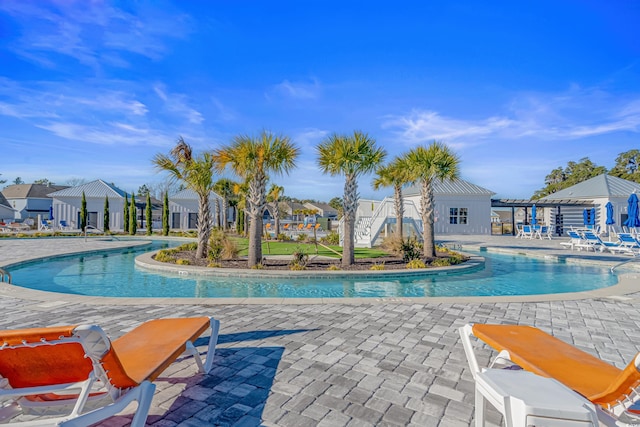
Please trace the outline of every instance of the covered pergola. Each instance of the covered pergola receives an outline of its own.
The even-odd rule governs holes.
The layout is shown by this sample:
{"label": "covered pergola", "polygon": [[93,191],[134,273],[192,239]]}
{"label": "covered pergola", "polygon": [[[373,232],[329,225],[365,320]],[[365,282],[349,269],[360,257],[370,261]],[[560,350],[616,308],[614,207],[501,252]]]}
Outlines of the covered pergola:
{"label": "covered pergola", "polygon": [[514,226],[512,230],[512,235],[515,235],[515,212],[516,208],[524,208],[525,216],[525,224],[528,224],[528,210],[535,204],[537,208],[555,208],[555,219],[554,223],[555,227],[555,234],[559,236],[563,235],[562,212],[561,208],[571,206],[589,208],[594,207],[593,200],[563,199],[543,201],[539,200],[523,199],[491,199],[491,208],[511,208],[511,222]]}

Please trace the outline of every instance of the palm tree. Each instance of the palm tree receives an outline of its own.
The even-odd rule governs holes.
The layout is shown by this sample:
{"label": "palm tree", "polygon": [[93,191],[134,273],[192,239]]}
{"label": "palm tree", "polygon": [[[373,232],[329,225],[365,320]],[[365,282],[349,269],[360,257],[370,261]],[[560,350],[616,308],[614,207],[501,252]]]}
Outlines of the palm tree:
{"label": "palm tree", "polygon": [[182,181],[186,187],[192,189],[198,196],[199,201],[197,226],[198,242],[196,253],[197,258],[207,257],[209,236],[211,229],[211,218],[209,202],[209,196],[213,186],[213,156],[209,153],[204,153],[198,156],[194,156],[191,146],[184,141],[182,136],[168,155],[158,154],[154,155],[153,162],[157,169],[169,172],[172,179]]}
{"label": "palm tree", "polygon": [[227,230],[228,226],[228,221],[227,216],[229,204],[229,200],[233,195],[233,188],[236,183],[231,180],[226,178],[222,178],[214,183],[213,191],[217,194],[222,198],[222,210],[221,208],[222,216],[222,226],[223,230]]}
{"label": "palm tree", "polygon": [[409,176],[407,172],[407,167],[405,159],[401,157],[396,157],[392,162],[385,166],[379,168],[376,172],[377,176],[373,179],[373,186],[375,190],[385,187],[393,187],[394,191],[394,205],[396,216],[396,230],[401,242],[403,239],[403,221],[404,211],[402,187],[409,182]]}
{"label": "palm tree", "polygon": [[427,147],[419,146],[411,150],[405,157],[408,168],[409,177],[412,182],[418,182],[421,187],[421,201],[420,206],[423,229],[423,242],[424,250],[423,254],[426,259],[436,257],[433,224],[434,226],[434,185],[436,181],[453,180],[459,178],[459,158],[443,143],[435,141]]}
{"label": "palm tree", "polygon": [[277,240],[280,231],[280,216],[279,201],[281,196],[284,191],[284,188],[275,184],[272,184],[268,192],[267,196],[267,200],[273,204],[273,214],[275,225],[275,235]]}
{"label": "palm tree", "polygon": [[359,195],[357,189],[357,179],[359,175],[368,173],[376,169],[384,160],[386,153],[383,149],[376,146],[375,140],[364,133],[355,130],[352,136],[334,134],[323,141],[316,148],[318,155],[318,163],[323,173],[328,173],[333,176],[344,175],[345,179],[343,202],[343,222],[344,226],[342,266],[347,267],[354,263],[354,253],[355,217]]}
{"label": "palm tree", "polygon": [[295,161],[300,151],[291,141],[289,137],[275,135],[264,130],[257,138],[242,135],[235,137],[231,145],[215,150],[214,159],[221,171],[229,165],[234,173],[248,183],[247,208],[250,218],[248,266],[253,267],[259,264],[262,259],[261,239],[262,233],[262,217],[266,203],[266,186],[270,173],[278,174],[287,173],[295,166]]}

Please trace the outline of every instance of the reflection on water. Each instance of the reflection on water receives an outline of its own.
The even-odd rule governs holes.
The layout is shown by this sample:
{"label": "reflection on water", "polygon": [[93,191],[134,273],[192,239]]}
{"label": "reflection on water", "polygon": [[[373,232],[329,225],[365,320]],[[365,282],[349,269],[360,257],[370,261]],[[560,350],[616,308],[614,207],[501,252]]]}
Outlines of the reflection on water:
{"label": "reflection on water", "polygon": [[135,297],[258,298],[412,297],[433,296],[520,295],[570,292],[596,289],[614,284],[618,280],[608,269],[589,266],[571,265],[521,256],[481,252],[486,259],[485,267],[470,273],[403,278],[359,279],[336,278],[332,279],[288,278],[281,279],[258,278],[215,278],[190,275],[158,274],[136,268],[133,260],[140,253],[168,246],[166,242],[154,242],[153,246],[127,250],[121,253],[114,252],[58,258],[34,262],[10,269],[15,285],[49,291],[85,295]]}

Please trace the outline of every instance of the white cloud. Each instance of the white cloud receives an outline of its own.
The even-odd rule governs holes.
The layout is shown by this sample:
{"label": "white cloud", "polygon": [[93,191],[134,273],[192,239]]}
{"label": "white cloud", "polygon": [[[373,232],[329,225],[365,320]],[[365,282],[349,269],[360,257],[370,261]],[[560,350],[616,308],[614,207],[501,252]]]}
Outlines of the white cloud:
{"label": "white cloud", "polygon": [[504,139],[515,140],[532,137],[541,140],[575,139],[623,131],[640,132],[640,97],[629,99],[616,97],[596,88],[583,89],[573,86],[568,91],[557,94],[518,94],[511,102],[507,112],[481,119],[473,120],[445,116],[436,111],[424,110],[414,110],[405,115],[387,116],[382,125],[382,129],[389,129],[396,134],[398,140],[410,146],[441,140],[455,148],[459,149],[494,139]]}
{"label": "white cloud", "polygon": [[164,106],[169,112],[177,114],[187,119],[191,124],[199,124],[204,121],[204,117],[200,112],[189,106],[187,96],[183,94],[169,93],[163,84],[156,84],[154,87],[154,91],[163,102],[164,100]]}
{"label": "white cloud", "polygon": [[22,26],[20,38],[14,43],[13,50],[20,55],[47,67],[55,66],[55,55],[61,55],[73,58],[81,63],[95,68],[104,63],[114,66],[123,67],[128,66],[128,62],[120,56],[118,52],[137,54],[154,60],[161,58],[167,49],[167,42],[172,39],[183,38],[189,33],[190,25],[185,24],[191,20],[188,16],[171,10],[148,8],[141,4],[129,4],[133,12],[127,12],[104,2],[57,2],[53,3],[8,1],[0,3],[0,10],[12,16],[17,23]]}
{"label": "white cloud", "polygon": [[293,82],[286,80],[270,88],[267,94],[268,99],[270,94],[274,94],[278,96],[286,98],[307,100],[308,99],[317,99],[320,95],[321,87],[318,81],[314,79],[311,83],[305,82]]}

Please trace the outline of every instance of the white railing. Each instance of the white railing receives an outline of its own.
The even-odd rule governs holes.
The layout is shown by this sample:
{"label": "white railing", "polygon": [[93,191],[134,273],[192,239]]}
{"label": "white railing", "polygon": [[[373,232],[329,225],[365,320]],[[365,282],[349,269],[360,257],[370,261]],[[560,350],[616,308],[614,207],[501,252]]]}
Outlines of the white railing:
{"label": "white railing", "polygon": [[[370,247],[378,238],[385,225],[389,223],[391,218],[396,218],[395,211],[395,203],[393,197],[387,197],[378,204],[371,217],[362,217],[357,219],[356,243]],[[419,210],[412,201],[404,200],[403,203],[404,211],[403,218],[416,229],[417,233],[421,235],[422,223]]]}

